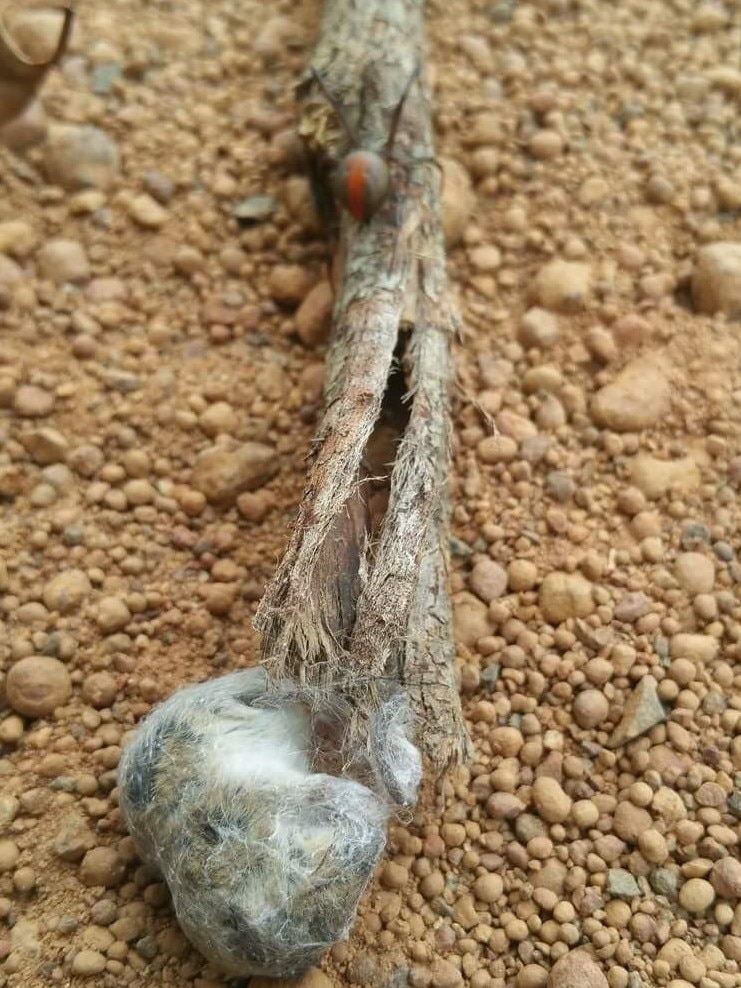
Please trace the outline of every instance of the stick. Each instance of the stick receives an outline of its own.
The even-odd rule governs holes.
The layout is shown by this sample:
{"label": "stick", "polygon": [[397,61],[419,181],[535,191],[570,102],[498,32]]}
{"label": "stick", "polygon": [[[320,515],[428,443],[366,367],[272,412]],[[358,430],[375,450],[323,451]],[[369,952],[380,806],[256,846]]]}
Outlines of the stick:
{"label": "stick", "polygon": [[46,61],[38,62],[29,59],[16,43],[0,18],[0,127],[7,123],[23,112],[32,99],[50,69],[61,61],[66,51],[71,35],[74,19],[74,10],[65,7],[60,9],[63,19],[58,40],[53,54]]}
{"label": "stick", "polygon": [[[368,744],[367,722],[391,687],[404,689],[418,718],[418,743],[438,769],[467,756],[469,748],[455,683],[447,577],[448,507],[447,490],[450,432],[451,344],[458,322],[447,290],[438,198],[439,175],[434,167],[429,102],[422,86],[413,86],[408,93],[395,141],[407,162],[392,165],[392,195],[370,222],[360,224],[344,215],[340,237],[341,275],[328,356],[325,404],[308,481],[288,548],[258,610],[256,625],[263,633],[263,658],[269,677],[276,683],[292,680],[313,696],[338,695],[354,710],[345,744],[347,761]],[[316,72],[343,107],[349,121],[363,120],[363,148],[380,151],[386,142],[393,110],[422,56],[423,0],[328,0],[311,69],[299,89],[302,105],[301,130],[312,157],[311,173],[322,176],[347,137],[316,84]],[[374,442],[383,428],[395,428],[399,443],[387,483],[388,506],[379,526],[374,526],[369,500],[372,489],[369,473],[384,472],[384,463],[373,462]]]}

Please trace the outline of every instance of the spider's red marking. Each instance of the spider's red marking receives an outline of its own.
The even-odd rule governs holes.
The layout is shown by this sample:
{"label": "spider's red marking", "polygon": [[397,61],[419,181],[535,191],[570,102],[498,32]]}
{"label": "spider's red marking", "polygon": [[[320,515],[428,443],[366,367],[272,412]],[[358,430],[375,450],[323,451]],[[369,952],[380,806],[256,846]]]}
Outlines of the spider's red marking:
{"label": "spider's red marking", "polygon": [[356,159],[351,162],[348,168],[346,178],[346,207],[352,216],[359,221],[366,219],[367,185],[367,169],[365,163],[362,159]]}

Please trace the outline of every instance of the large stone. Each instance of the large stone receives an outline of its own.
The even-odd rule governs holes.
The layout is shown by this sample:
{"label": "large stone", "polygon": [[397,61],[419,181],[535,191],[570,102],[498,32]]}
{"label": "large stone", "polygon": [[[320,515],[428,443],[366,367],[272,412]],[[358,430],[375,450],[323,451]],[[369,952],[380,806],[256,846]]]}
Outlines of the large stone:
{"label": "large stone", "polygon": [[37,263],[41,277],[57,284],[72,283],[80,283],[88,280],[90,276],[90,267],[83,245],[76,241],[59,239],[48,241],[37,253]]}
{"label": "large stone", "polygon": [[25,107],[21,114],[0,127],[0,145],[4,146],[15,152],[21,152],[44,141],[48,130],[47,120],[40,100],[36,99]]}
{"label": "large stone", "polygon": [[671,658],[685,658],[700,665],[704,665],[714,660],[721,645],[718,639],[710,635],[706,635],[686,632],[680,632],[672,636],[670,647]]}
{"label": "large stone", "polygon": [[719,242],[705,245],[698,252],[692,277],[692,295],[695,307],[700,312],[710,314],[720,312],[732,319],[741,318],[741,243],[733,242]]}
{"label": "large stone", "polygon": [[199,456],[193,469],[191,480],[192,486],[205,495],[209,502],[220,505],[231,505],[241,493],[261,487],[275,475],[280,465],[276,450],[271,446],[254,442],[248,442],[236,447],[217,446],[207,450]]}
{"label": "large stone", "polygon": [[479,639],[491,634],[491,625],[489,621],[487,606],[473,594],[466,592],[461,592],[454,598],[453,607],[454,625],[456,640],[467,647],[473,647]]}
{"label": "large stone", "polygon": [[638,453],[629,464],[632,483],[650,500],[657,500],[670,491],[678,493],[685,493],[698,487],[701,482],[700,470],[696,459],[690,456],[675,460],[661,460],[646,453]]}
{"label": "large stone", "polygon": [[592,404],[592,417],[598,425],[620,432],[640,431],[656,424],[668,413],[671,403],[671,390],[669,382],[657,363],[642,359],[628,364],[614,381],[602,388],[595,397]]}
{"label": "large stone", "polygon": [[15,258],[23,259],[29,255],[36,246],[38,239],[36,231],[30,223],[22,220],[8,220],[0,224],[0,254],[10,255]]}
{"label": "large stone", "polygon": [[95,836],[85,821],[79,814],[72,812],[61,820],[52,845],[55,854],[66,861],[75,862],[81,860],[89,850],[95,846]]}
{"label": "large stone", "polygon": [[548,981],[548,988],[608,988],[607,978],[594,958],[584,950],[573,950],[559,958],[552,967]]}
{"label": "large stone", "polygon": [[44,717],[52,713],[56,708],[65,704],[71,695],[71,678],[65,666],[57,659],[47,656],[27,656],[13,665],[8,673],[6,683],[6,697],[11,708],[22,715],[35,718]]}
{"label": "large stone", "polygon": [[634,898],[640,894],[640,889],[634,877],[629,871],[619,868],[614,869],[609,869],[607,875],[607,890],[610,895],[617,898],[628,899]]}
{"label": "large stone", "polygon": [[93,187],[105,190],[112,185],[119,171],[120,164],[118,148],[112,139],[103,131],[96,127],[71,125],[56,125],[50,128],[49,139],[44,150],[44,167],[48,180],[70,191]]}
{"label": "large stone", "polygon": [[539,605],[544,620],[550,624],[557,625],[571,618],[583,618],[592,613],[595,607],[592,591],[592,584],[580,574],[557,571],[547,575],[542,583],[539,596]]}
{"label": "large stone", "polygon": [[531,293],[534,300],[546,310],[560,312],[576,311],[584,307],[589,296],[591,285],[591,268],[585,263],[554,259],[541,268],[534,280]]}
{"label": "large stone", "polygon": [[49,610],[65,614],[78,609],[88,596],[92,589],[90,581],[85,572],[79,569],[71,568],[60,573],[49,581],[44,588],[43,599],[46,606]]}

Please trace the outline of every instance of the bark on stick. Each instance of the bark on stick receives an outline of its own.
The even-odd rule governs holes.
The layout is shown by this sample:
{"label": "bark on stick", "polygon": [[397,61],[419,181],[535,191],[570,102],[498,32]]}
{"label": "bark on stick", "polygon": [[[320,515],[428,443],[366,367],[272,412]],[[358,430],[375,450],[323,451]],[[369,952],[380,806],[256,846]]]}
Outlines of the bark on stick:
{"label": "bark on stick", "polygon": [[[405,103],[391,168],[391,194],[379,212],[362,224],[343,214],[340,228],[337,297],[327,368],[324,409],[307,484],[289,546],[257,613],[257,627],[264,632],[263,659],[273,682],[293,681],[306,689],[307,696],[336,697],[353,710],[343,753],[350,762],[358,751],[368,754],[368,723],[383,699],[396,689],[405,692],[417,717],[417,742],[439,769],[466,756],[469,750],[456,686],[447,578],[448,515],[447,482],[450,436],[451,343],[457,328],[457,317],[448,293],[439,210],[439,171],[434,162],[429,100],[422,73]],[[312,64],[354,125],[364,149],[380,150],[386,141],[393,111],[415,67],[423,61],[423,1],[415,0],[328,0]],[[311,175],[326,194],[332,162],[352,149],[336,112],[308,71],[299,89],[301,112],[300,129],[309,151]],[[373,505],[385,496],[388,500],[380,521]],[[392,437],[391,454],[383,458],[384,440]]]}

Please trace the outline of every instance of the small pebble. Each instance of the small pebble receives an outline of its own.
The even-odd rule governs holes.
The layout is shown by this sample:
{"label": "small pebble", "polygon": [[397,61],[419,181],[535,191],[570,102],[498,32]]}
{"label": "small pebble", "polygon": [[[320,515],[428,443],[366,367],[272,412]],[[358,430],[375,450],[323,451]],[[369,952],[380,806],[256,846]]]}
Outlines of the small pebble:
{"label": "small pebble", "polygon": [[533,157],[542,160],[548,160],[559,156],[563,150],[563,139],[557,131],[542,129],[533,134],[528,143],[528,148]]}
{"label": "small pebble", "polygon": [[39,465],[44,466],[62,462],[66,459],[68,448],[68,442],[62,434],[53,428],[41,428],[20,435],[20,440],[24,447]]}
{"label": "small pebble", "polygon": [[301,266],[289,264],[278,264],[272,270],[269,277],[269,289],[272,298],[281,305],[291,308],[296,308],[305,300],[313,285],[313,279],[310,273]]}
{"label": "small pebble", "polygon": [[626,869],[608,869],[607,878],[607,890],[609,894],[618,898],[631,899],[637,897],[640,893],[640,888],[632,875]]}
{"label": "small pebble", "polygon": [[131,619],[131,614],[125,601],[117,597],[105,597],[100,600],[96,618],[98,626],[104,634],[111,634],[126,627]]}
{"label": "small pebble", "polygon": [[609,988],[608,981],[599,965],[591,955],[583,950],[573,950],[561,956],[556,962],[551,969],[548,981],[548,988]]}
{"label": "small pebble", "polygon": [[55,395],[42,388],[32,385],[22,385],[16,391],[13,404],[14,410],[19,416],[27,418],[39,418],[48,416],[55,407]]}
{"label": "small pebble", "polygon": [[194,488],[204,494],[210,503],[221,505],[232,504],[242,492],[255,490],[267,483],[279,469],[280,463],[273,447],[254,442],[249,442],[235,448],[217,447],[207,450],[198,457],[192,471],[191,482]]}
{"label": "small pebble", "polygon": [[83,883],[88,886],[101,886],[107,888],[111,888],[120,884],[124,874],[125,866],[116,851],[109,847],[95,847],[85,854],[80,867],[80,877]]}
{"label": "small pebble", "polygon": [[33,225],[22,220],[8,220],[0,223],[0,254],[7,254],[18,260],[22,260],[32,253],[37,244],[38,237]]}
{"label": "small pebble", "polygon": [[521,320],[518,329],[518,336],[520,341],[524,346],[545,349],[552,346],[560,337],[560,329],[557,317],[545,309],[534,307],[526,311]]}
{"label": "small pebble", "polygon": [[590,294],[591,282],[591,268],[585,263],[554,260],[544,266],[537,274],[532,286],[532,295],[535,301],[546,310],[553,312],[570,312],[577,311],[585,306]]}
{"label": "small pebble", "polygon": [[105,671],[100,671],[87,676],[83,682],[81,692],[82,698],[89,704],[97,709],[103,709],[111,706],[115,700],[118,690],[118,683],[113,675]]}
{"label": "small pebble", "polygon": [[167,221],[169,217],[168,211],[155,199],[151,195],[144,193],[133,198],[129,204],[129,214],[137,224],[145,229],[156,230],[162,227]]}
{"label": "small pebble", "polygon": [[44,588],[43,599],[46,606],[50,611],[57,611],[63,614],[71,612],[79,608],[89,595],[92,589],[90,580],[84,571],[76,569],[70,569],[59,574],[50,581]]}
{"label": "small pebble", "polygon": [[698,552],[686,552],[678,555],[675,566],[675,575],[680,586],[692,596],[712,593],[715,581],[715,569],[712,559]]}
{"label": "small pebble", "polygon": [[44,151],[44,169],[49,180],[65,189],[73,191],[91,187],[106,190],[110,188],[116,179],[120,165],[117,144],[104,132],[95,126],[53,125],[49,131],[49,138]]}
{"label": "small pebble", "polygon": [[532,791],[533,803],[538,814],[543,820],[549,823],[563,823],[568,817],[571,810],[572,801],[556,780],[545,776],[539,776],[533,784]]}
{"label": "small pebble", "polygon": [[591,614],[595,607],[592,584],[580,574],[561,572],[552,572],[545,577],[541,586],[539,596],[539,606],[544,619],[550,624],[557,625],[571,618],[584,618]]}
{"label": "small pebble", "polygon": [[458,969],[449,961],[439,958],[433,962],[431,970],[432,978],[431,983],[433,988],[457,988],[464,983],[463,977]]}
{"label": "small pebble", "polygon": [[738,318],[741,313],[741,243],[729,242],[720,242],[703,246],[698,252],[692,277],[692,295],[695,306],[698,312],[711,314],[721,312],[732,319]]}
{"label": "small pebble", "polygon": [[8,703],[17,713],[33,718],[46,717],[59,707],[67,703],[71,695],[71,680],[70,675],[64,664],[57,659],[42,655],[23,658],[13,665],[7,675],[5,690]]}
{"label": "small pebble", "polygon": [[37,252],[37,262],[41,276],[57,284],[86,282],[90,277],[90,268],[87,256],[83,246],[77,241],[60,239],[49,241]]}
{"label": "small pebble", "polygon": [[715,862],[711,874],[711,883],[716,893],[723,898],[731,900],[741,900],[741,862],[737,857],[726,856]]}
{"label": "small pebble", "polygon": [[201,428],[209,437],[214,438],[221,434],[234,434],[238,427],[239,421],[236,412],[228,402],[218,401],[208,407],[199,418],[199,424]]}
{"label": "small pebble", "polygon": [[106,964],[106,957],[101,953],[95,950],[89,949],[82,949],[74,956],[71,967],[72,973],[82,977],[90,977],[101,974],[105,970]]}
{"label": "small pebble", "polygon": [[13,870],[20,856],[20,851],[16,843],[9,839],[0,839],[0,875]]}
{"label": "small pebble", "polygon": [[710,882],[700,878],[691,878],[682,885],[679,892],[679,904],[689,912],[694,914],[705,913],[713,903],[715,898],[715,891]]}
{"label": "small pebble", "polygon": [[671,400],[671,390],[669,382],[658,365],[642,359],[628,365],[613,382],[600,390],[592,403],[592,416],[598,425],[609,428],[617,432],[631,432],[649,428],[661,420],[669,411]]}
{"label": "small pebble", "polygon": [[470,585],[473,592],[484,602],[488,603],[504,594],[506,590],[508,579],[507,572],[495,562],[490,560],[483,560],[475,565],[470,575]]}
{"label": "small pebble", "polygon": [[603,724],[609,713],[609,702],[603,693],[598,690],[590,689],[580,692],[576,697],[573,704],[573,712],[574,718],[579,726],[585,729],[591,729]]}
{"label": "small pebble", "polygon": [[617,748],[643,734],[666,719],[666,711],[658,697],[656,680],[651,675],[646,675],[640,681],[626,702],[621,719],[611,736],[608,743],[609,748]]}

